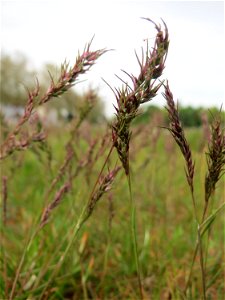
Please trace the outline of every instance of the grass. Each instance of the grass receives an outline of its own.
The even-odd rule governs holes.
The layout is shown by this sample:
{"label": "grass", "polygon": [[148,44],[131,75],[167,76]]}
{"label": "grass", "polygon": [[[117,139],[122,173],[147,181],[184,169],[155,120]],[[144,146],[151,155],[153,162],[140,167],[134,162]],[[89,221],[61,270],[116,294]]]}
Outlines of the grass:
{"label": "grass", "polygon": [[[191,200],[183,172],[184,161],[175,147],[171,153],[165,152],[165,145],[171,137],[162,129],[156,147],[149,163],[143,167],[142,163],[152,151],[150,142],[140,153],[134,154],[131,170],[133,196],[136,200],[138,253],[145,298],[166,298],[170,294],[177,299],[182,299],[179,292],[184,286],[189,268],[196,237],[195,226],[193,221],[192,206]],[[121,172],[118,176],[109,196],[105,195],[101,202],[97,205],[92,217],[85,224],[79,233],[77,242],[73,247],[52,284],[49,297],[55,299],[84,299],[84,293],[83,286],[85,281],[87,298],[119,299],[138,298],[135,264],[132,258],[132,242],[129,232],[129,193],[126,187],[126,180]],[[23,160],[23,167],[18,168],[8,189],[7,214],[7,221],[4,234],[8,239],[3,241],[7,256],[8,272],[10,278],[10,268],[15,269],[24,245],[26,235],[43,206],[43,193],[46,183],[46,165],[40,162],[33,151],[29,150]],[[90,175],[89,184],[82,172],[76,179],[71,194],[66,195],[59,207],[55,210],[49,223],[35,239],[27,257],[22,274],[32,268],[31,273],[23,284],[28,287],[33,274],[37,276],[52,254],[60,244],[64,250],[66,246],[61,244],[80,214],[81,209],[98,172],[97,164]],[[216,218],[212,232],[209,247],[208,269],[207,282],[212,283],[207,292],[212,295],[212,299],[222,299],[224,289],[222,277],[223,269],[222,261],[223,253],[223,233],[221,229],[223,218],[222,214]],[[206,168],[206,162],[203,163],[203,152],[194,151],[197,172],[195,185],[198,198],[204,193],[202,174]],[[195,277],[192,284],[193,299],[198,299],[201,288],[199,267],[196,263],[194,270]],[[56,157],[58,161],[63,159],[64,152],[63,143],[53,136],[54,146],[57,150]],[[217,208],[223,199],[223,182],[219,183],[215,197]],[[198,129],[187,133],[190,140],[195,139],[200,140],[201,133]],[[48,268],[54,267],[60,257],[59,253],[54,255],[53,261]],[[142,142],[142,137],[138,136],[130,142],[138,145]],[[30,293],[23,292],[17,299],[26,299]],[[34,299],[38,299],[40,292],[37,288],[33,294]],[[80,153],[88,152],[84,142],[81,147]],[[48,279],[48,272],[39,284],[44,284]],[[14,161],[18,160],[23,153],[15,153]],[[53,165],[56,170],[58,165],[53,156]],[[198,203],[198,209],[200,212],[204,203]],[[8,160],[8,169],[12,163]],[[113,208],[109,206],[111,198]],[[70,235],[66,238],[70,240]]]}
{"label": "grass", "polygon": [[[78,55],[75,65],[71,69],[66,63],[62,65],[60,77],[55,81],[50,74],[50,88],[41,96],[38,80],[34,91],[28,91],[27,105],[15,128],[6,128],[7,135],[1,145],[1,156],[3,173],[1,198],[2,210],[1,231],[2,235],[1,260],[1,298],[6,299],[195,299],[221,299],[224,293],[223,276],[223,233],[220,229],[223,224],[224,194],[224,183],[221,179],[224,171],[225,139],[219,116],[214,116],[211,126],[211,140],[207,146],[203,130],[184,131],[168,83],[158,82],[164,68],[169,44],[167,27],[163,21],[164,29],[147,19],[155,25],[157,33],[153,49],[148,48],[140,60],[136,54],[141,73],[136,77],[125,72],[131,80],[131,86],[123,80],[123,87],[113,91],[117,101],[116,115],[110,127],[106,124],[87,126],[86,117],[94,105],[97,94],[91,89],[85,97],[86,101],[77,116],[66,128],[45,128],[35,112],[37,107],[64,93],[73,86],[78,77],[90,69],[96,61],[106,50],[91,51],[89,43],[83,53]],[[132,122],[138,115],[139,107],[153,98],[163,86],[167,105],[169,130],[163,128],[160,116],[155,116],[150,124],[132,126]]]}

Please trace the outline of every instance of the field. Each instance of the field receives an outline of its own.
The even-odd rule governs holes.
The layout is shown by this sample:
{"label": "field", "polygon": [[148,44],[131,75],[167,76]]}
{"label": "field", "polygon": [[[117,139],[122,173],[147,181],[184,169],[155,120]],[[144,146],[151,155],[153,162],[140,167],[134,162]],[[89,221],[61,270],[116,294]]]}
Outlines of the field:
{"label": "field", "polygon": [[[79,217],[88,200],[102,166],[109,150],[110,141],[108,129],[103,126],[94,126],[84,123],[76,133],[73,157],[64,169],[62,176],[59,175],[68,155],[65,146],[70,137],[70,128],[49,130],[48,142],[33,147],[29,150],[15,153],[5,162],[4,173],[7,178],[7,198],[5,223],[2,229],[4,245],[2,251],[5,268],[2,274],[2,290],[10,291],[13,278],[28,238],[35,231],[44,207],[53,200],[54,196],[73,174],[72,186],[52,212],[49,222],[39,230],[26,253],[16,290],[19,295],[14,299],[39,299],[68,244],[73,238],[74,227],[78,222]],[[197,231],[191,198],[184,171],[184,160],[168,131],[153,124],[134,126],[130,147],[130,160],[132,192],[136,207],[136,229],[141,277],[145,299],[183,299],[182,292],[187,281],[196,241]],[[107,191],[98,202],[92,214],[82,226],[75,238],[64,261],[45,291],[44,299],[139,299],[138,286],[130,228],[130,208],[129,191],[125,174],[122,168],[117,175],[111,189]],[[223,275],[224,261],[224,249],[223,214],[218,214],[209,235],[206,277],[208,299],[223,299],[224,289]],[[201,129],[187,130],[187,137],[192,149],[194,160],[196,164],[195,187],[197,210],[200,216],[204,206],[204,178],[207,167],[205,155],[206,143]],[[199,258],[197,255],[188,299],[199,299],[202,291]],[[213,207],[218,208],[224,200],[224,181],[220,180],[213,201]],[[102,174],[120,164],[116,152],[112,154]],[[50,192],[53,181],[58,176],[57,182]],[[2,294],[1,299],[7,298]]]}
{"label": "field", "polygon": [[[27,99],[23,113],[13,125],[5,117],[1,116],[1,230],[1,291],[0,298],[9,300],[86,299],[143,299],[222,300],[224,295],[224,188],[225,138],[221,111],[211,113],[211,121],[205,116],[201,127],[184,128],[168,82],[159,80],[164,70],[169,44],[167,25],[162,21],[163,28],[147,18],[155,26],[156,36],[153,48],[147,47],[140,58],[136,55],[140,70],[137,76],[127,73],[130,83],[122,80],[122,88],[111,88],[117,101],[114,118],[110,121],[97,123],[98,118],[88,119],[95,106],[98,115],[97,94],[92,88],[84,95],[81,106],[56,126],[50,126],[38,113],[39,106],[51,107],[55,100],[64,103],[62,96],[77,83],[78,78],[89,70],[106,50],[90,51],[91,43],[87,44],[82,54],[78,54],[75,64],[71,68],[67,62],[63,63],[57,80],[50,74],[50,82],[46,91],[37,80],[34,90],[27,89]],[[145,122],[136,122],[141,116],[140,107],[154,98],[159,92],[163,92],[166,109],[144,117]]]}

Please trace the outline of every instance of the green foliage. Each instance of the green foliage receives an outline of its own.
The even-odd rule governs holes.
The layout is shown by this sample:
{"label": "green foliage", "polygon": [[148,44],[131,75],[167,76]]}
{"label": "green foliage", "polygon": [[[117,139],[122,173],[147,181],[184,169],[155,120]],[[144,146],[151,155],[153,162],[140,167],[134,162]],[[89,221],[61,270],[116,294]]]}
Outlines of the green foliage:
{"label": "green foliage", "polygon": [[186,107],[183,107],[179,108],[179,113],[180,119],[183,125],[183,126],[188,127],[197,127],[201,126],[202,122],[201,121],[201,114],[203,110],[202,108],[194,108],[190,106]]}
{"label": "green foliage", "polygon": [[[181,106],[178,107],[179,112],[179,116],[182,124],[185,127],[199,127],[203,124],[202,117],[203,113],[207,113],[206,114],[208,118],[208,122],[211,123],[213,119],[213,116],[218,115],[219,113],[221,114],[222,122],[225,123],[225,110],[220,111],[220,109],[216,107],[212,107],[207,109],[202,107],[197,107],[197,108],[190,106],[185,107]],[[162,124],[168,124],[167,114],[165,109],[158,106],[152,105],[148,105],[144,110],[139,113],[138,117],[134,120],[133,124],[145,124],[149,123],[153,116],[157,114],[161,114],[163,120]]]}
{"label": "green foliage", "polygon": [[14,57],[12,57],[3,52],[1,56],[1,75],[0,79],[1,97],[1,102],[7,105],[24,106],[26,102],[27,95],[26,88],[30,88],[34,85],[35,79],[35,72],[29,68],[28,62],[25,56],[18,52]]}
{"label": "green foliage", "polygon": [[153,105],[148,105],[144,111],[141,111],[140,109],[140,113],[139,113],[137,118],[134,120],[133,124],[145,124],[149,123],[152,118],[156,113],[160,113],[163,114],[164,112],[164,110],[157,106]]}

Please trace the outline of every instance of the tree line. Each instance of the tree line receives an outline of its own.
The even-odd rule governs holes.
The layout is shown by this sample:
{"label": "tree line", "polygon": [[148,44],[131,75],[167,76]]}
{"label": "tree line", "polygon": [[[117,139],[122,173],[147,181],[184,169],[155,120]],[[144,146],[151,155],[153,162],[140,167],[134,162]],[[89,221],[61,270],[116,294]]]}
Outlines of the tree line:
{"label": "tree line", "polygon": [[[222,120],[223,120],[223,124],[225,124],[225,111],[223,110],[216,107],[206,108],[201,107],[183,106],[178,105],[179,116],[183,126],[188,127],[198,127],[202,126],[203,122],[207,120],[207,122],[211,123],[213,116],[217,115],[220,111],[221,110]],[[165,108],[164,107],[160,107],[153,105],[149,105],[151,106],[146,107],[138,117],[135,121],[136,124],[147,124],[151,120],[153,116],[158,114],[161,115],[164,124],[167,125],[169,121],[167,116],[167,112]]]}

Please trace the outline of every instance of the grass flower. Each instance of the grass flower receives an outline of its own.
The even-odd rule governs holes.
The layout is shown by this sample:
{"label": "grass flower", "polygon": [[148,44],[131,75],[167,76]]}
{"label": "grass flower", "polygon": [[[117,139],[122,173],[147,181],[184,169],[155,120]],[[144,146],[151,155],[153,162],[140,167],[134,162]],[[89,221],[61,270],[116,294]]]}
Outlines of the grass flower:
{"label": "grass flower", "polygon": [[116,148],[126,174],[127,176],[129,173],[129,144],[131,136],[130,125],[133,119],[137,116],[138,110],[141,104],[148,102],[154,98],[162,84],[162,83],[156,84],[156,80],[161,76],[165,66],[165,62],[167,55],[169,43],[167,25],[163,23],[165,28],[163,32],[160,26],[148,19],[146,19],[154,24],[157,31],[157,33],[152,51],[147,48],[146,55],[142,52],[142,59],[140,60],[137,55],[136,55],[140,68],[140,74],[136,77],[125,72],[128,75],[132,82],[132,87],[127,84],[120,89],[116,89],[114,92],[117,102],[117,107],[115,107],[116,113],[116,120],[112,127],[112,137],[113,143]]}
{"label": "grass flower", "polygon": [[168,84],[164,85],[165,89],[165,93],[163,95],[167,102],[167,107],[166,107],[170,121],[170,127],[168,128],[174,139],[178,145],[181,151],[186,162],[186,177],[192,193],[193,195],[194,186],[193,181],[194,175],[195,165],[192,158],[192,154],[188,143],[186,139],[182,125],[180,119],[178,111],[178,107],[175,105],[172,92],[171,91]]}
{"label": "grass flower", "polygon": [[99,186],[96,190],[91,196],[87,206],[85,217],[84,216],[83,222],[84,222],[89,218],[93,211],[97,203],[104,194],[110,190],[113,182],[117,174],[121,168],[122,167],[115,167],[113,170],[108,172],[107,175],[104,176],[99,179]]}
{"label": "grass flower", "polygon": [[45,93],[41,96],[39,96],[40,92],[40,88],[38,80],[37,81],[36,86],[32,92],[27,89],[28,97],[24,112],[22,116],[15,127],[12,132],[10,132],[1,146],[0,153],[0,159],[3,159],[18,149],[16,142],[16,138],[21,130],[23,125],[29,120],[36,107],[44,104],[54,97],[58,97],[63,94],[75,85],[79,76],[87,72],[94,64],[97,59],[107,51],[105,49],[94,51],[90,51],[91,41],[85,48],[82,54],[78,54],[76,61],[73,67],[70,68],[67,62],[61,65],[61,73],[57,81],[55,83],[50,73],[51,82],[49,87]]}
{"label": "grass flower", "polygon": [[207,173],[205,177],[205,208],[203,216],[203,220],[204,219],[208,205],[209,200],[216,188],[216,185],[219,180],[224,173],[225,157],[225,133],[221,126],[221,120],[218,116],[218,118],[214,117],[211,127],[211,137],[210,141],[208,145],[207,160],[208,169]]}
{"label": "grass flower", "polygon": [[65,183],[56,193],[54,198],[50,204],[45,208],[41,218],[40,228],[44,227],[47,223],[49,220],[50,215],[55,208],[60,204],[65,194],[69,192],[71,185],[70,183]]}

